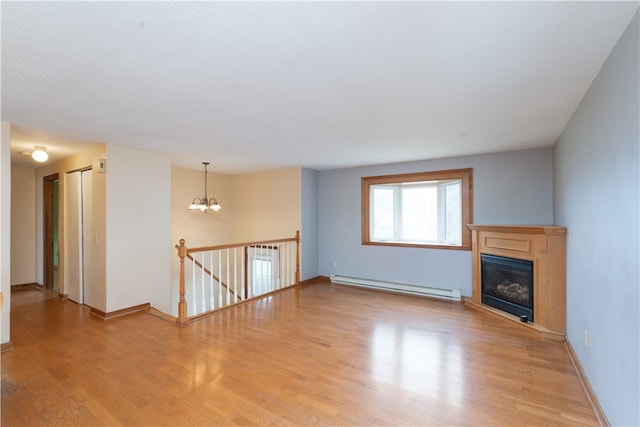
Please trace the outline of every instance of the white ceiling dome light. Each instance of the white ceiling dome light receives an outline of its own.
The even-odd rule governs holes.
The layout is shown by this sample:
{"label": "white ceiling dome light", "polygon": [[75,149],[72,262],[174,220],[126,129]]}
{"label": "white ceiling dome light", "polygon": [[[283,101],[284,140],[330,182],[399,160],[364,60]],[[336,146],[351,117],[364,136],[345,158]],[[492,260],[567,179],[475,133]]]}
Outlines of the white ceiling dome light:
{"label": "white ceiling dome light", "polygon": [[45,146],[36,146],[35,145],[34,150],[31,154],[32,158],[36,161],[41,163],[47,161],[48,157],[48,154]]}

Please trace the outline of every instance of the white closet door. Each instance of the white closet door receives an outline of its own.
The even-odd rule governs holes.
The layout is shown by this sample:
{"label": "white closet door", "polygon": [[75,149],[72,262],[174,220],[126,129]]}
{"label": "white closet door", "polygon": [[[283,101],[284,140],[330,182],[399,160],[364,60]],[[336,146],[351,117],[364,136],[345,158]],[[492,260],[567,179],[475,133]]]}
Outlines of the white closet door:
{"label": "white closet door", "polygon": [[91,253],[93,245],[92,214],[92,170],[87,170],[82,172],[82,225],[82,260],[81,264],[82,268],[82,273],[81,292],[83,303],[92,306],[91,265]]}
{"label": "white closet door", "polygon": [[75,172],[66,175],[65,180],[65,191],[64,195],[65,205],[65,243],[64,270],[65,290],[69,299],[79,304],[83,304],[82,279],[82,186],[82,176],[80,172]]}

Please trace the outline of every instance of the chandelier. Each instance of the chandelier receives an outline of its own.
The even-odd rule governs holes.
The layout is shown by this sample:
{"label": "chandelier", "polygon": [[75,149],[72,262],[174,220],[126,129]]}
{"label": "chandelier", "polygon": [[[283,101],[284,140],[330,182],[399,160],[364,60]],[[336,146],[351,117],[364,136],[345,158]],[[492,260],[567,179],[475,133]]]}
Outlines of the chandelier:
{"label": "chandelier", "polygon": [[206,213],[210,210],[217,211],[223,209],[216,199],[212,197],[208,199],[207,190],[207,167],[209,164],[209,162],[201,162],[204,166],[205,172],[204,183],[205,181],[204,190],[204,197],[200,198],[194,198],[191,204],[188,209],[191,210],[199,210]]}

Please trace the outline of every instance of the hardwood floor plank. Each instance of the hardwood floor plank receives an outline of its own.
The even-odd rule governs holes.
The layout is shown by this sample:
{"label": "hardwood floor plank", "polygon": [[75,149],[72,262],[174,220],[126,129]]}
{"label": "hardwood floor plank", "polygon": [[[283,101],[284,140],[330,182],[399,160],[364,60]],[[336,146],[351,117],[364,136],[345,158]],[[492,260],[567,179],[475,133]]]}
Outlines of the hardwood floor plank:
{"label": "hardwood floor plank", "polygon": [[466,310],[462,304],[318,283],[312,283],[232,308],[179,328],[150,314],[138,313],[105,321],[92,316],[88,308],[61,300],[50,292],[24,291],[12,296],[12,341],[15,349],[2,354],[2,425],[308,425],[599,425],[562,343],[540,338],[537,334],[512,322],[474,310]]}

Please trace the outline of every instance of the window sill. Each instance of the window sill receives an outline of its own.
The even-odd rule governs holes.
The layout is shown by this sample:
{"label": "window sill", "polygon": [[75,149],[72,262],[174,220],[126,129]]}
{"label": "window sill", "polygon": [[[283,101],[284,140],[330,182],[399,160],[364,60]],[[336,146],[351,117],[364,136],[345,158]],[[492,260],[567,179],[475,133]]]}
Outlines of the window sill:
{"label": "window sill", "polygon": [[414,248],[436,249],[455,250],[471,251],[473,247],[469,246],[463,246],[443,245],[433,244],[417,243],[395,242],[380,242],[368,241],[366,242],[362,242],[362,245],[375,246],[407,247]]}

